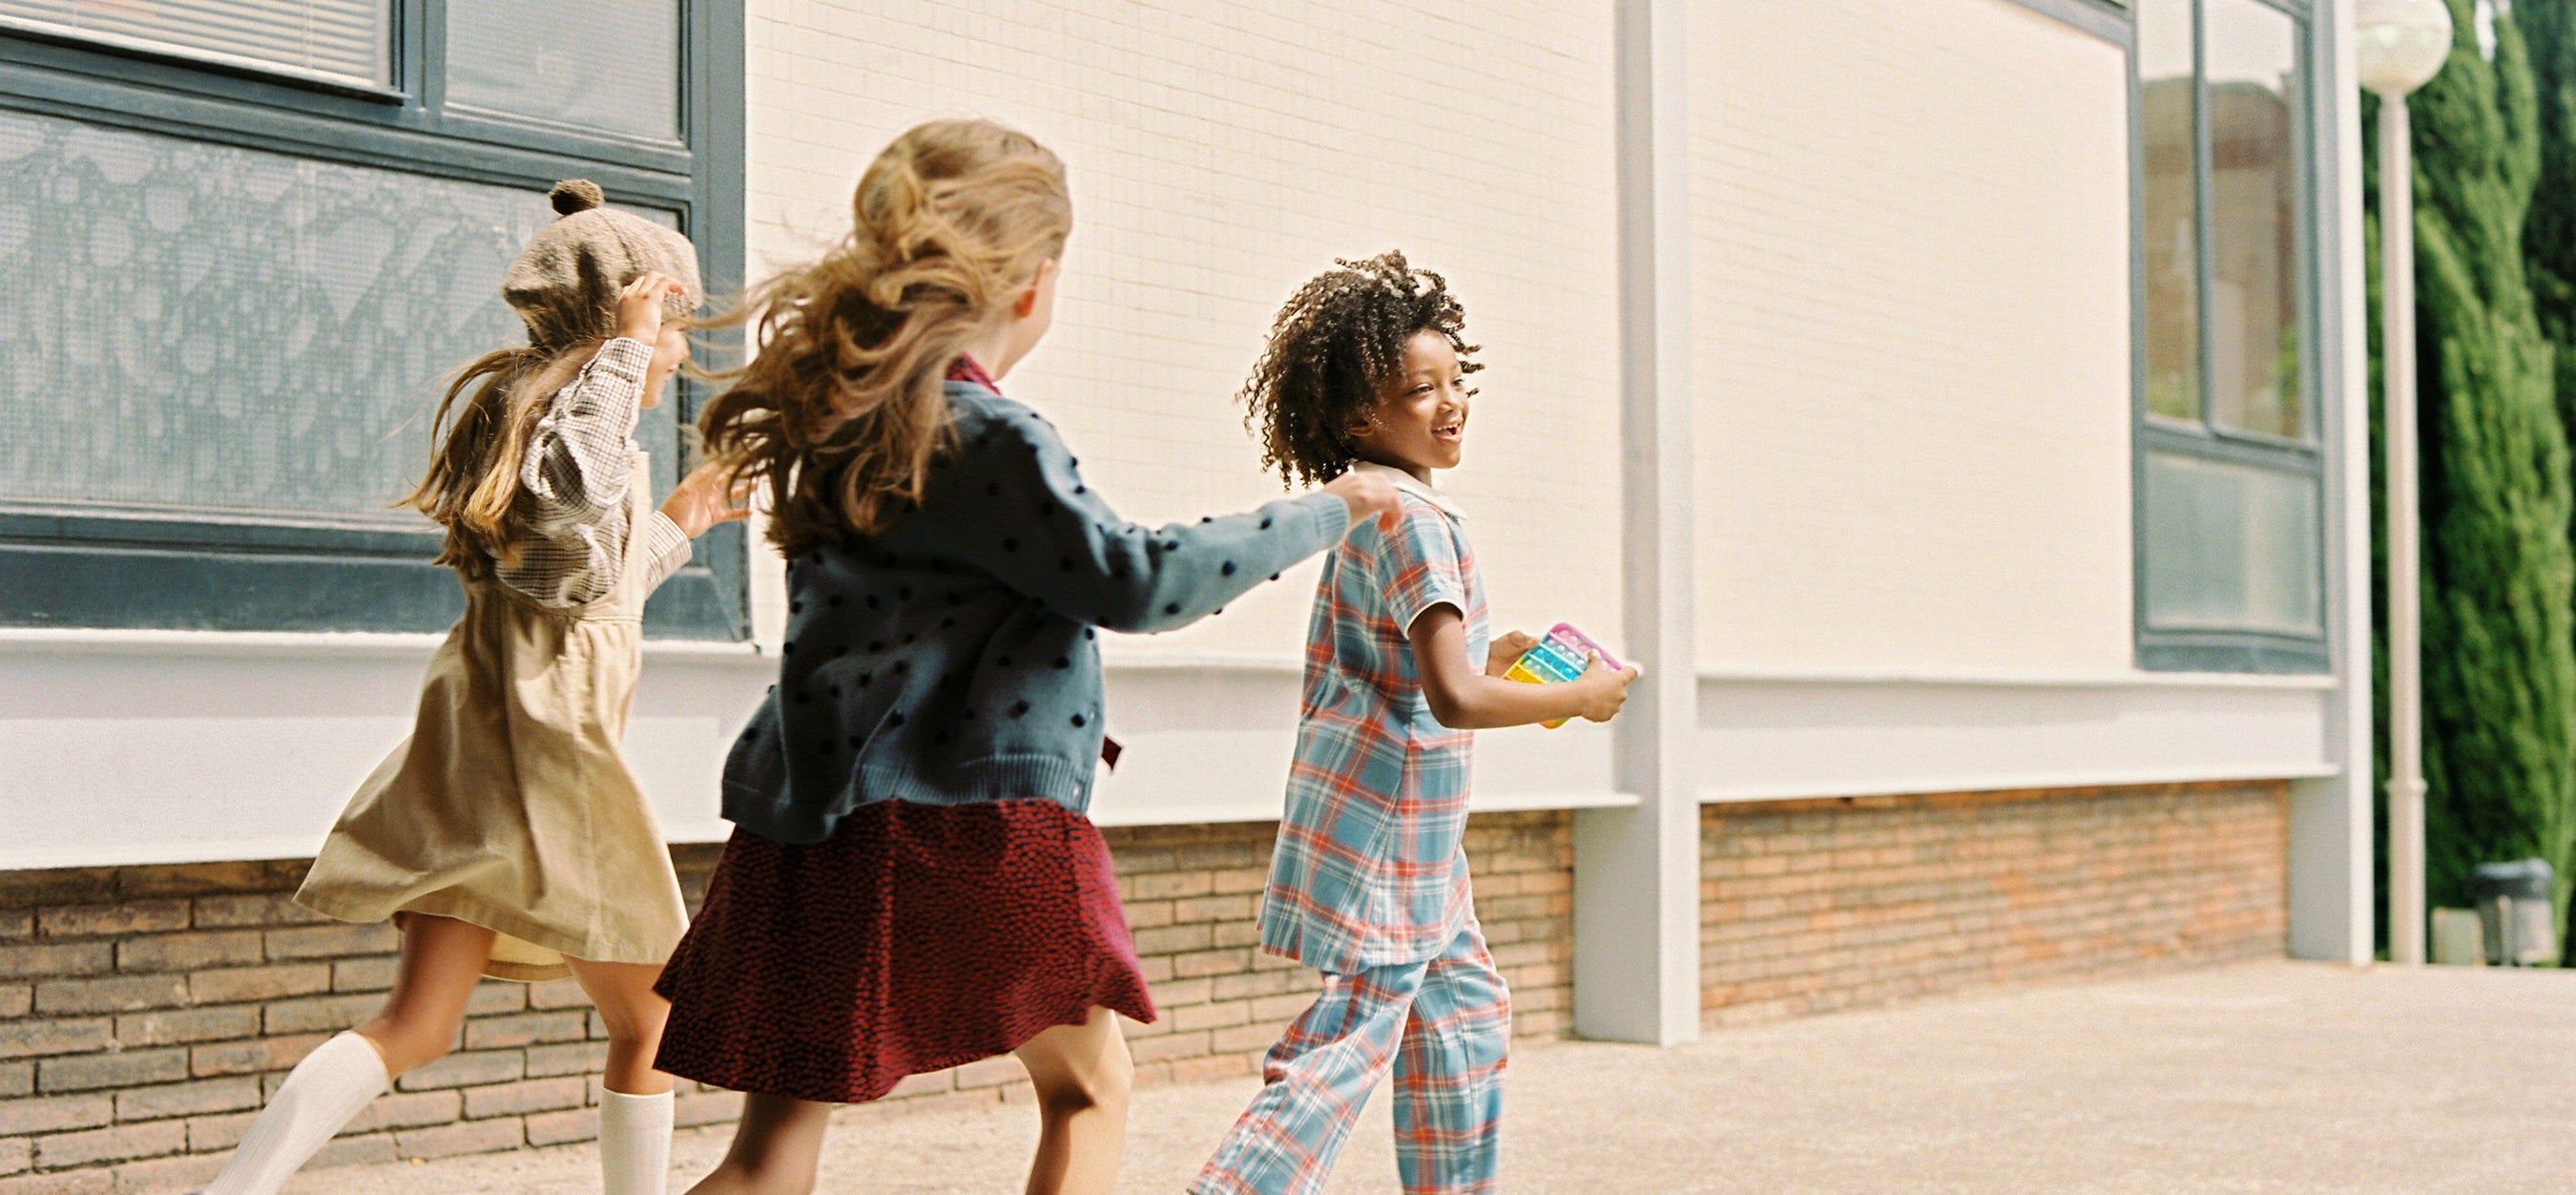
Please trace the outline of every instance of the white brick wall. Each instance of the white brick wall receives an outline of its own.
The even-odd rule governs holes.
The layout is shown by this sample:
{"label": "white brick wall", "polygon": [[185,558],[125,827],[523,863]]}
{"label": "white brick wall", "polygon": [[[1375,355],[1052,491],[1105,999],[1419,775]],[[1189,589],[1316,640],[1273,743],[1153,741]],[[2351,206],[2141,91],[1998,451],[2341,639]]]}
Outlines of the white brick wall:
{"label": "white brick wall", "polygon": [[1701,652],[1704,663],[1780,667],[2104,671],[2130,667],[2129,269],[2124,58],[2115,47],[2003,0],[1812,0],[1694,10],[1689,34],[1699,467]]}
{"label": "white brick wall", "polygon": [[[1617,635],[1616,341],[1609,6],[1506,0],[1464,6],[1442,3],[852,3],[752,0],[748,146],[752,269],[808,254],[846,228],[849,191],[869,158],[901,128],[932,115],[990,115],[1027,129],[1068,160],[1077,212],[1055,332],[1005,386],[1056,416],[1099,486],[1131,516],[1159,522],[1244,507],[1273,495],[1231,397],[1256,356],[1275,305],[1329,259],[1397,248],[1454,280],[1489,366],[1465,465],[1450,482],[1468,508],[1498,620],[1539,628],[1563,617]],[[1143,647],[1292,656],[1302,639],[1311,570],[1239,603],[1224,616]]]}

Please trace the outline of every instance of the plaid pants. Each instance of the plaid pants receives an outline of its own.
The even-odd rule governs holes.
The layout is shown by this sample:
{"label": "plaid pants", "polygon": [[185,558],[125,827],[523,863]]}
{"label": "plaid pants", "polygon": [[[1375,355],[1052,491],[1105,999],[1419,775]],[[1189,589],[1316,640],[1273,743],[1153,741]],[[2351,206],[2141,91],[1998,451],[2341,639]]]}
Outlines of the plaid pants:
{"label": "plaid pants", "polygon": [[1353,975],[1327,974],[1322,994],[1269,1051],[1264,1064],[1265,1085],[1191,1186],[1195,1195],[1305,1195],[1320,1189],[1371,1091],[1392,1066],[1395,1138],[1399,1175],[1404,1192],[1450,1195],[1498,1191],[1497,1144],[1509,1034],[1509,996],[1472,918],[1442,954],[1424,962],[1376,967]]}

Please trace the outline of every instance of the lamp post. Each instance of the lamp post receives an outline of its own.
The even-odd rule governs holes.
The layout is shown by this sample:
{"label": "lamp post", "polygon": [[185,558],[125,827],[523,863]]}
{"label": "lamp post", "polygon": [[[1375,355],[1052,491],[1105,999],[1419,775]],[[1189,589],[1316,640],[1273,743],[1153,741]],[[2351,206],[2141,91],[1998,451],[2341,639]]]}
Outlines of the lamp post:
{"label": "lamp post", "polygon": [[2406,96],[2432,78],[2447,60],[2453,41],[2452,19],[2445,0],[2356,0],[2355,21],[2357,67],[2361,85],[2380,95],[2380,228],[2382,243],[2388,584],[2390,755],[2389,803],[2390,955],[2394,962],[2418,965],[2425,960],[2425,842],[2421,723],[2420,586],[2411,154]]}

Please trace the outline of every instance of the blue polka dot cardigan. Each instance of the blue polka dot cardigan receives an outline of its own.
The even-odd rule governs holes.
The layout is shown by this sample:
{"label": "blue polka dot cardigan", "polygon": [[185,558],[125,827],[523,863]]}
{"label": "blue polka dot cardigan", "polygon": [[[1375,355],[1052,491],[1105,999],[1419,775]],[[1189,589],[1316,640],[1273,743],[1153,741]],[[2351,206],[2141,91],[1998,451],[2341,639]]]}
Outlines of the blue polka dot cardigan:
{"label": "blue polka dot cardigan", "polygon": [[1103,690],[1096,631],[1164,632],[1206,617],[1255,585],[1338,542],[1349,525],[1346,504],[1323,492],[1270,503],[1249,513],[1155,529],[1125,521],[1082,480],[1074,457],[1039,413],[972,381],[948,381],[954,448],[938,458],[921,504],[873,537],[823,549],[788,564],[789,620],[779,681],[729,755],[724,776],[724,816],[747,830],[784,843],[819,843],[852,808],[885,799],[945,805],[1038,797],[1086,812],[1103,740]]}

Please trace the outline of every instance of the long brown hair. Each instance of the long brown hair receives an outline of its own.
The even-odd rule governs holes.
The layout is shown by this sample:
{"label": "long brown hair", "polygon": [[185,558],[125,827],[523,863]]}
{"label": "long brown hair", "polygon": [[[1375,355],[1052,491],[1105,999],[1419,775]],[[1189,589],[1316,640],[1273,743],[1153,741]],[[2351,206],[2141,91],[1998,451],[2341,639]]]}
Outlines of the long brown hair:
{"label": "long brown hair", "polygon": [[493,560],[514,562],[525,536],[525,516],[518,501],[527,447],[552,398],[599,349],[600,340],[588,339],[553,350],[522,346],[491,351],[460,368],[452,377],[432,422],[433,449],[429,470],[415,489],[394,505],[416,509],[447,529],[438,563],[454,567],[468,576],[484,576]]}
{"label": "long brown hair", "polygon": [[705,410],[700,424],[707,456],[768,489],[771,539],[790,557],[855,534],[872,534],[921,496],[931,460],[944,445],[950,420],[940,387],[947,367],[974,339],[990,330],[1044,261],[1059,256],[1072,226],[1063,163],[1040,143],[1014,129],[986,120],[939,120],[916,126],[896,138],[869,166],[853,195],[853,230],[820,259],[771,278],[706,326],[753,325],[753,357],[741,368],[712,375],[729,386]]}

